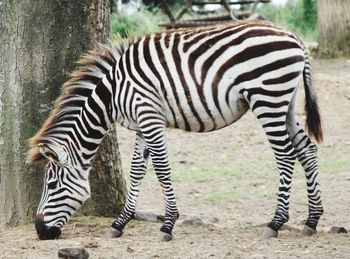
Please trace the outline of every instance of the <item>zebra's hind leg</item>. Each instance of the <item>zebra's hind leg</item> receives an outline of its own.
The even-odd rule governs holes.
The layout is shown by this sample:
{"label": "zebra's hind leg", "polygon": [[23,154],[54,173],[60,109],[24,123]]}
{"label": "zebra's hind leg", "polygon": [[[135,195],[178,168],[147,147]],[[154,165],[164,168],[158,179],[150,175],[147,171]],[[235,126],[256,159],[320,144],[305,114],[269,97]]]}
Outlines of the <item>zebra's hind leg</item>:
{"label": "zebra's hind leg", "polygon": [[296,159],[296,154],[288,133],[286,123],[286,118],[289,102],[282,102],[275,105],[274,103],[269,103],[257,100],[250,100],[252,109],[264,129],[275,155],[278,170],[280,177],[278,193],[277,205],[274,217],[262,234],[260,238],[265,239],[278,236],[278,231],[284,223],[286,223],[289,219],[289,210],[290,192],[295,161]]}
{"label": "zebra's hind leg", "polygon": [[156,113],[152,115],[143,113],[142,117],[139,118],[141,131],[146,141],[151,157],[154,169],[160,184],[166,208],[165,213],[165,218],[164,223],[160,230],[159,241],[170,241],[172,238],[172,231],[176,221],[179,216],[172,185],[171,176],[171,170],[167,150],[165,136],[165,122],[162,116]]}
{"label": "zebra's hind leg", "polygon": [[299,161],[303,167],[305,172],[307,184],[308,200],[309,214],[305,224],[304,228],[300,234],[304,236],[309,236],[315,234],[317,225],[320,218],[323,213],[323,207],[321,197],[320,184],[319,186],[318,176],[319,170],[317,158],[317,147],[310,139],[298,122],[296,121],[294,109],[294,105],[292,105],[288,111],[287,122],[287,127],[294,147],[297,153],[297,156]]}
{"label": "zebra's hind leg", "polygon": [[122,235],[122,231],[126,224],[134,217],[136,206],[137,199],[139,194],[139,188],[146,171],[149,154],[146,143],[143,137],[140,132],[137,132],[133,156],[131,165],[130,178],[130,185],[126,202],[122,211],[119,216],[112,225],[108,233],[108,237],[118,237]]}

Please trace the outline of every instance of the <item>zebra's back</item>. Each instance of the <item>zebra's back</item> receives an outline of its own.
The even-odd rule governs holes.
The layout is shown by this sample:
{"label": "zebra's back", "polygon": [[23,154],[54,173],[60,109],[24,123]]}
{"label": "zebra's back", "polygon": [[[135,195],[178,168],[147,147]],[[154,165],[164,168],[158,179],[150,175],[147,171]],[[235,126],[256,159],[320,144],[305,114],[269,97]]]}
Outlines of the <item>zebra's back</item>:
{"label": "zebra's back", "polygon": [[256,92],[271,91],[282,91],[289,87],[288,81],[298,77],[304,69],[304,53],[299,40],[292,33],[265,22],[246,22],[227,26],[212,27],[190,30],[179,30],[149,35],[134,43],[129,50],[129,58],[132,63],[129,67],[129,72],[133,87],[144,93],[145,98],[150,98],[162,108],[168,127],[180,128],[184,130],[200,132],[214,130],[228,125],[240,118],[246,111],[250,104],[246,97],[248,92],[250,97]]}

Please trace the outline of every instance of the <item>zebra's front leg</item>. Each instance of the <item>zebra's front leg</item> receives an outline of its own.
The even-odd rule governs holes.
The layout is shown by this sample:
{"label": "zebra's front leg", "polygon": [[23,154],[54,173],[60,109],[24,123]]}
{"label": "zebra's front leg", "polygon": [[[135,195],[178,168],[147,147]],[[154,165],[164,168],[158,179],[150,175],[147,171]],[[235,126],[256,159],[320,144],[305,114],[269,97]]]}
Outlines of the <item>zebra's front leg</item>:
{"label": "zebra's front leg", "polygon": [[171,170],[169,162],[165,138],[165,127],[164,122],[161,118],[153,117],[151,116],[152,122],[146,119],[141,121],[140,127],[143,135],[147,143],[148,148],[150,153],[153,165],[155,171],[160,184],[166,208],[165,213],[165,220],[163,225],[160,230],[159,241],[170,241],[172,238],[172,231],[176,221],[179,217],[178,211],[173,190],[171,178]]}
{"label": "zebra's front leg", "polygon": [[149,154],[146,143],[140,132],[136,133],[136,138],[134,150],[131,166],[130,177],[130,185],[126,202],[122,211],[119,216],[111,226],[111,228],[108,233],[108,237],[118,237],[122,235],[125,225],[134,217],[136,206],[137,199],[139,194],[139,188],[146,171]]}
{"label": "zebra's front leg", "polygon": [[176,221],[179,217],[178,211],[173,190],[171,178],[171,171],[168,158],[164,140],[160,140],[153,142],[152,147],[149,148],[154,168],[156,172],[157,177],[160,183],[162,193],[165,204],[165,218],[164,223],[160,230],[159,241],[170,241],[172,238],[172,231]]}
{"label": "zebra's front leg", "polygon": [[172,240],[172,231],[176,221],[179,217],[179,213],[177,207],[173,190],[171,181],[170,172],[170,166],[169,168],[169,173],[165,173],[164,175],[163,171],[161,174],[157,173],[157,176],[160,183],[163,196],[165,203],[166,209],[165,214],[165,218],[164,223],[160,230],[159,241],[168,241]]}

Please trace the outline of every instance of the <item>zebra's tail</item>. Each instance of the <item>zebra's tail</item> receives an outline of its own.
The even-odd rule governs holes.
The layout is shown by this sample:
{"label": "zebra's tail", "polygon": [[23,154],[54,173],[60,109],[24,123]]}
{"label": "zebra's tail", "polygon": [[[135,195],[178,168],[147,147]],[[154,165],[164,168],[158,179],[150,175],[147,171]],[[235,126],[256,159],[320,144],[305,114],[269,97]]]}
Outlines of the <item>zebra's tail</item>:
{"label": "zebra's tail", "polygon": [[304,46],[305,60],[305,64],[303,72],[303,78],[305,93],[305,100],[306,122],[306,127],[308,130],[309,136],[313,137],[319,143],[323,141],[323,135],[321,119],[317,102],[317,98],[312,85],[311,72],[311,68],[309,56],[307,51]]}

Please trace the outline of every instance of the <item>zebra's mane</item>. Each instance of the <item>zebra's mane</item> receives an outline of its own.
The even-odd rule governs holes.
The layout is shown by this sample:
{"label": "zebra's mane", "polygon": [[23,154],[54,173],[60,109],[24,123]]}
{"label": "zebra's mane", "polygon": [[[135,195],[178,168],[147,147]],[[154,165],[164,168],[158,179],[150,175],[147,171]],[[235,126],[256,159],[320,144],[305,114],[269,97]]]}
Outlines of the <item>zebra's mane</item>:
{"label": "zebra's mane", "polygon": [[81,58],[77,63],[79,66],[77,70],[70,74],[70,78],[67,82],[63,84],[60,96],[55,101],[51,112],[39,131],[34,136],[28,140],[30,148],[26,160],[27,164],[32,164],[42,161],[44,158],[39,151],[38,144],[45,142],[50,135],[50,129],[67,114],[72,110],[70,108],[78,107],[80,102],[74,102],[73,98],[79,97],[86,100],[92,93],[98,83],[103,77],[117,62],[119,58],[129,47],[135,40],[122,40],[118,46],[111,48],[103,45],[99,45],[99,51],[90,51]]}

